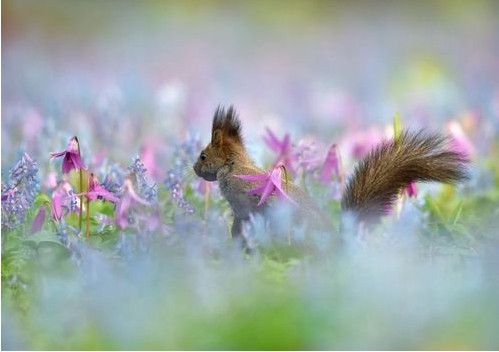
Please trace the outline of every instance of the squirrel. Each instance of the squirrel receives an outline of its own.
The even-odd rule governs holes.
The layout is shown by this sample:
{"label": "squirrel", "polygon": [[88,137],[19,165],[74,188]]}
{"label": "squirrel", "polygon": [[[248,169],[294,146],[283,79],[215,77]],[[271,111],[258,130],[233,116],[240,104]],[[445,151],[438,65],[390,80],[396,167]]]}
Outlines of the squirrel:
{"label": "squirrel", "polygon": [[[374,223],[391,208],[403,188],[413,181],[433,181],[452,184],[466,180],[468,176],[466,166],[469,161],[463,154],[445,148],[446,138],[439,134],[422,130],[417,132],[404,131],[400,137],[385,141],[376,146],[360,161],[347,181],[341,199],[342,212],[351,213],[357,221],[369,224]],[[218,181],[221,192],[232,208],[234,219],[231,230],[232,238],[241,236],[243,223],[249,220],[252,213],[266,213],[267,203],[258,206],[260,196],[247,194],[255,186],[254,182],[243,180],[234,175],[260,174],[265,172],[254,163],[248,154],[243,141],[241,123],[233,105],[226,109],[219,106],[216,110],[213,119],[211,141],[202,151],[193,167],[196,175],[207,181]],[[287,182],[287,194],[298,204],[304,216],[323,222],[325,215],[307,193],[291,182]]]}

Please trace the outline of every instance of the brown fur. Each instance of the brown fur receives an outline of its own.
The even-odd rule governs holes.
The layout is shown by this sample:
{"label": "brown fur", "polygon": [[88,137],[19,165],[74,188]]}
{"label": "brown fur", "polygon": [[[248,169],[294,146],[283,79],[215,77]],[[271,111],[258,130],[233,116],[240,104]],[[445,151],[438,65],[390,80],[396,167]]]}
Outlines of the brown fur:
{"label": "brown fur", "polygon": [[360,220],[371,222],[376,220],[390,209],[402,189],[414,181],[432,181],[450,183],[462,181],[467,178],[466,167],[467,159],[461,154],[445,148],[445,138],[438,134],[431,134],[424,131],[418,132],[405,132],[397,139],[385,141],[371,151],[358,165],[353,174],[349,179],[342,197],[342,210],[353,212]]}

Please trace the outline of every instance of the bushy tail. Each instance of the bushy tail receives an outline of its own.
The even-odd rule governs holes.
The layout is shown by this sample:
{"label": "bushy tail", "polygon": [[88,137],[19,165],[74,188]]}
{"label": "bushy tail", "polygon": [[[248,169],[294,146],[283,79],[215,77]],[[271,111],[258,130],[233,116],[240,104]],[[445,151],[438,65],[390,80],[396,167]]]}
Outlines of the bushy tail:
{"label": "bushy tail", "polygon": [[383,142],[375,148],[360,162],[347,182],[341,203],[343,210],[352,212],[362,221],[371,222],[376,220],[390,209],[403,188],[413,181],[434,181],[448,183],[460,182],[468,178],[466,165],[469,161],[466,156],[457,152],[445,148],[446,138],[438,134],[432,134],[424,131],[418,132],[403,132],[399,138]]}

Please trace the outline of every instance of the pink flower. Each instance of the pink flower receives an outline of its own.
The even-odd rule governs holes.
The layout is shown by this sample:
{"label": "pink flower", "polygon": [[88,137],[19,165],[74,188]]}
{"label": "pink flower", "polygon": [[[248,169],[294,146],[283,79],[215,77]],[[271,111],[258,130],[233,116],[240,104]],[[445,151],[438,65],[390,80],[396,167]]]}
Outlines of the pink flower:
{"label": "pink flower", "polygon": [[381,131],[377,129],[372,128],[368,130],[356,131],[346,136],[346,140],[344,142],[345,145],[349,146],[350,155],[358,159],[364,157],[371,149],[379,144],[386,136]]}
{"label": "pink flower", "polygon": [[283,197],[295,205],[299,205],[282,189],[282,178],[283,166],[281,165],[272,169],[272,171],[260,174],[234,175],[236,177],[243,180],[253,182],[261,182],[260,185],[248,191],[248,194],[261,194],[261,198],[257,206],[261,205],[272,195],[277,194]]}
{"label": "pink flower", "polygon": [[212,190],[213,186],[214,183],[212,182],[205,181],[205,180],[200,178],[197,184],[197,186],[196,188],[199,193],[203,195]]}
{"label": "pink flower", "polygon": [[151,176],[156,177],[158,177],[161,170],[161,169],[158,165],[155,157],[156,151],[154,147],[150,145],[147,145],[142,148],[140,158],[143,163],[145,168]]}
{"label": "pink flower", "polygon": [[408,196],[411,197],[416,197],[417,195],[417,193],[416,182],[412,182],[408,184],[405,190],[406,190]]}
{"label": "pink flower", "polygon": [[53,188],[57,187],[57,174],[54,172],[49,172],[46,176],[43,185],[48,189],[55,189]]}
{"label": "pink flower", "polygon": [[447,123],[447,128],[450,133],[451,137],[451,146],[454,151],[461,153],[468,157],[472,157],[475,153],[475,148],[471,140],[466,134],[463,129],[461,124],[458,121],[454,120]]}
{"label": "pink flower", "polygon": [[296,158],[297,162],[297,168],[301,168],[305,172],[311,172],[319,167],[322,162],[322,158],[318,155],[314,140],[310,140],[302,139],[298,143],[294,154]]}
{"label": "pink flower", "polygon": [[89,200],[92,201],[100,197],[112,202],[116,203],[120,200],[117,197],[100,185],[97,179],[93,173],[91,173],[90,176],[88,192],[85,192],[78,195],[86,195]]}
{"label": "pink flower", "polygon": [[132,206],[134,202],[147,206],[151,204],[138,196],[133,187],[132,182],[130,178],[126,178],[124,182],[124,193],[120,201],[118,202],[116,210],[116,223],[120,228],[124,228],[129,225],[128,220],[128,211]]}
{"label": "pink flower", "polygon": [[75,135],[70,141],[68,145],[64,151],[60,152],[51,152],[50,155],[53,158],[65,156],[64,157],[62,165],[62,170],[63,174],[68,174],[71,170],[76,169],[81,169],[86,167],[81,159],[78,139]]}
{"label": "pink flower", "polygon": [[45,205],[42,205],[39,210],[33,221],[31,231],[32,235],[33,234],[41,230],[43,226],[43,224],[45,220],[46,213],[46,209]]}
{"label": "pink flower", "polygon": [[325,160],[323,165],[321,174],[319,178],[320,181],[326,184],[330,182],[334,176],[338,181],[343,182],[343,176],[342,172],[341,159],[338,150],[337,145],[333,144],[329,149]]}
{"label": "pink flower", "polygon": [[279,140],[272,131],[268,128],[266,128],[267,136],[266,134],[263,138],[265,142],[272,150],[278,154],[276,161],[273,166],[276,166],[282,164],[289,170],[294,173],[294,163],[296,160],[296,155],[293,153],[292,148],[291,139],[289,134],[285,134],[282,140]]}
{"label": "pink flower", "polygon": [[[80,201],[78,197],[69,183],[64,180],[54,191],[52,194],[51,211],[52,218],[56,220],[60,220],[64,216],[71,212],[77,212],[80,207]],[[66,214],[63,214],[64,210],[66,210]]]}

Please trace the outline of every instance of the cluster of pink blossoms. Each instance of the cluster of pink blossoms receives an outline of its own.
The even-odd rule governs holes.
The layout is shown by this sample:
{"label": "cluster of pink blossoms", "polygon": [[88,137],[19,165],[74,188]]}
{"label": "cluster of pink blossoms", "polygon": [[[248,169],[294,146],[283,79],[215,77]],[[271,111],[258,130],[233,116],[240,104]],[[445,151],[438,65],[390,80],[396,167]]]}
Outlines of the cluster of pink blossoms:
{"label": "cluster of pink blossoms", "polygon": [[[69,182],[65,180],[61,181],[52,193],[51,208],[51,214],[53,219],[59,222],[63,218],[72,212],[80,212],[80,218],[83,207],[82,197],[85,197],[87,204],[87,212],[89,211],[88,207],[91,201],[102,199],[116,204],[115,224],[122,229],[128,226],[128,212],[135,203],[145,205],[150,205],[150,203],[140,198],[134,190],[132,182],[130,178],[126,178],[124,182],[124,191],[120,198],[107,190],[99,183],[97,177],[91,172],[86,180],[81,179],[80,189],[83,189],[83,181],[87,186],[87,192],[75,193],[73,188]],[[82,172],[87,169],[81,157],[79,142],[75,135],[69,142],[65,150],[61,152],[54,152],[49,154],[53,158],[63,157],[62,168],[63,175],[67,175],[73,170],[80,170],[80,175],[87,174]],[[87,228],[87,237],[88,235],[88,226]]]}

